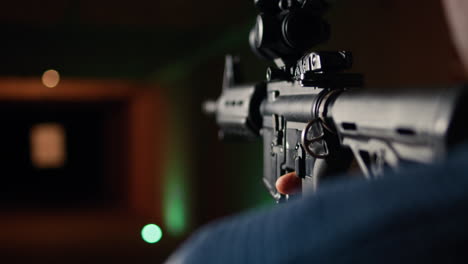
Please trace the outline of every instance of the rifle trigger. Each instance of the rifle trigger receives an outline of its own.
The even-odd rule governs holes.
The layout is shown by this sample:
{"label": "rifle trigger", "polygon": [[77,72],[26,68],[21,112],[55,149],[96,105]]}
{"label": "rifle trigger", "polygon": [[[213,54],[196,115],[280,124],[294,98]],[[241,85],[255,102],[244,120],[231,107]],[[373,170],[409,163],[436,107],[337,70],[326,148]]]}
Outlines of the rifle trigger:
{"label": "rifle trigger", "polygon": [[304,178],[305,176],[305,154],[303,149],[301,145],[297,143],[296,150],[295,165],[295,169],[296,175],[300,178]]}

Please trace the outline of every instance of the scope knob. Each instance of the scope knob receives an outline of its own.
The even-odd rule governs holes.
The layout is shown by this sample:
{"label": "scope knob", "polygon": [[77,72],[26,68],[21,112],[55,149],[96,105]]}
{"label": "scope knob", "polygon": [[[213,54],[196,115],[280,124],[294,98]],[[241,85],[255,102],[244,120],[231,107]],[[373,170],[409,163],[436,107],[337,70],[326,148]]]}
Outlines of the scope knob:
{"label": "scope knob", "polygon": [[273,59],[279,57],[278,50],[277,52],[278,43],[281,39],[281,24],[277,21],[275,17],[265,13],[257,16],[256,23],[252,29],[249,36],[249,43],[254,52],[262,57],[269,59]]}

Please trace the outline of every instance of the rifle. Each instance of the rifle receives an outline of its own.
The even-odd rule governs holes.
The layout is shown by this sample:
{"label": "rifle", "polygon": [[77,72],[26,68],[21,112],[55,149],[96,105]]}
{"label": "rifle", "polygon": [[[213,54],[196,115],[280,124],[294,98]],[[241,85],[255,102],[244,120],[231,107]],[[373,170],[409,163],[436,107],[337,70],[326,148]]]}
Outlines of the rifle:
{"label": "rifle", "polygon": [[462,86],[436,90],[412,89],[393,91],[379,91],[363,89],[363,78],[361,74],[345,72],[352,67],[352,54],[347,51],[322,51],[308,52],[309,48],[328,40],[331,28],[322,17],[330,6],[325,0],[253,0],[260,13],[249,36],[250,46],[257,55],[273,61],[275,66],[267,69],[266,80],[252,85],[237,84],[239,59],[226,55],[222,94],[216,101],[205,102],[204,108],[207,113],[215,114],[221,138],[239,138],[250,139],[263,138],[264,168],[263,182],[270,193],[279,202],[287,200],[289,196],[280,194],[275,187],[276,180],[283,174],[294,171],[302,180],[302,192],[314,192],[320,182],[340,173],[346,172],[353,160],[357,162],[364,176],[369,179],[383,176],[388,171],[398,171],[404,164],[413,163],[426,164],[443,159],[451,147],[464,140],[468,131],[464,119],[468,111],[465,103],[468,94]]}

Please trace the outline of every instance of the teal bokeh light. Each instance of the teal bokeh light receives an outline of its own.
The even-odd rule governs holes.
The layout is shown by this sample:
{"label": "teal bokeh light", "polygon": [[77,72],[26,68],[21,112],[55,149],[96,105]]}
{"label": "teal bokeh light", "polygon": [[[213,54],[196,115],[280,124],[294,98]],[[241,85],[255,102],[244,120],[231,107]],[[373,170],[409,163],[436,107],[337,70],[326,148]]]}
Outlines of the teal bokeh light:
{"label": "teal bokeh light", "polygon": [[144,226],[141,231],[141,235],[143,240],[148,243],[155,243],[159,241],[162,237],[162,231],[160,227],[155,224],[148,224]]}

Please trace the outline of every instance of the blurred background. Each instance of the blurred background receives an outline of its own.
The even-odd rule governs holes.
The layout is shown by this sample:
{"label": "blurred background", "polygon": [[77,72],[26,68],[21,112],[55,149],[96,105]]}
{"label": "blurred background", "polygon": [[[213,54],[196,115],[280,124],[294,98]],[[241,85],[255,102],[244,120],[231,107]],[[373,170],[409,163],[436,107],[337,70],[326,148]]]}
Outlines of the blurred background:
{"label": "blurred background", "polygon": [[[221,143],[217,139],[217,130],[214,118],[202,115],[201,106],[203,101],[220,95],[225,54],[240,55],[245,82],[263,81],[268,62],[258,59],[249,50],[247,36],[257,16],[252,1],[112,0],[42,0],[3,1],[0,16],[1,41],[0,88],[0,250],[7,263],[39,262],[82,263],[132,263],[148,261],[159,264],[195,229],[215,219],[246,210],[274,205],[261,183],[262,155],[260,142]],[[327,14],[332,27],[332,39],[318,50],[351,50],[355,60],[353,71],[364,73],[369,88],[452,84],[463,81],[460,63],[450,41],[439,0],[414,1],[396,0],[342,0]]]}

